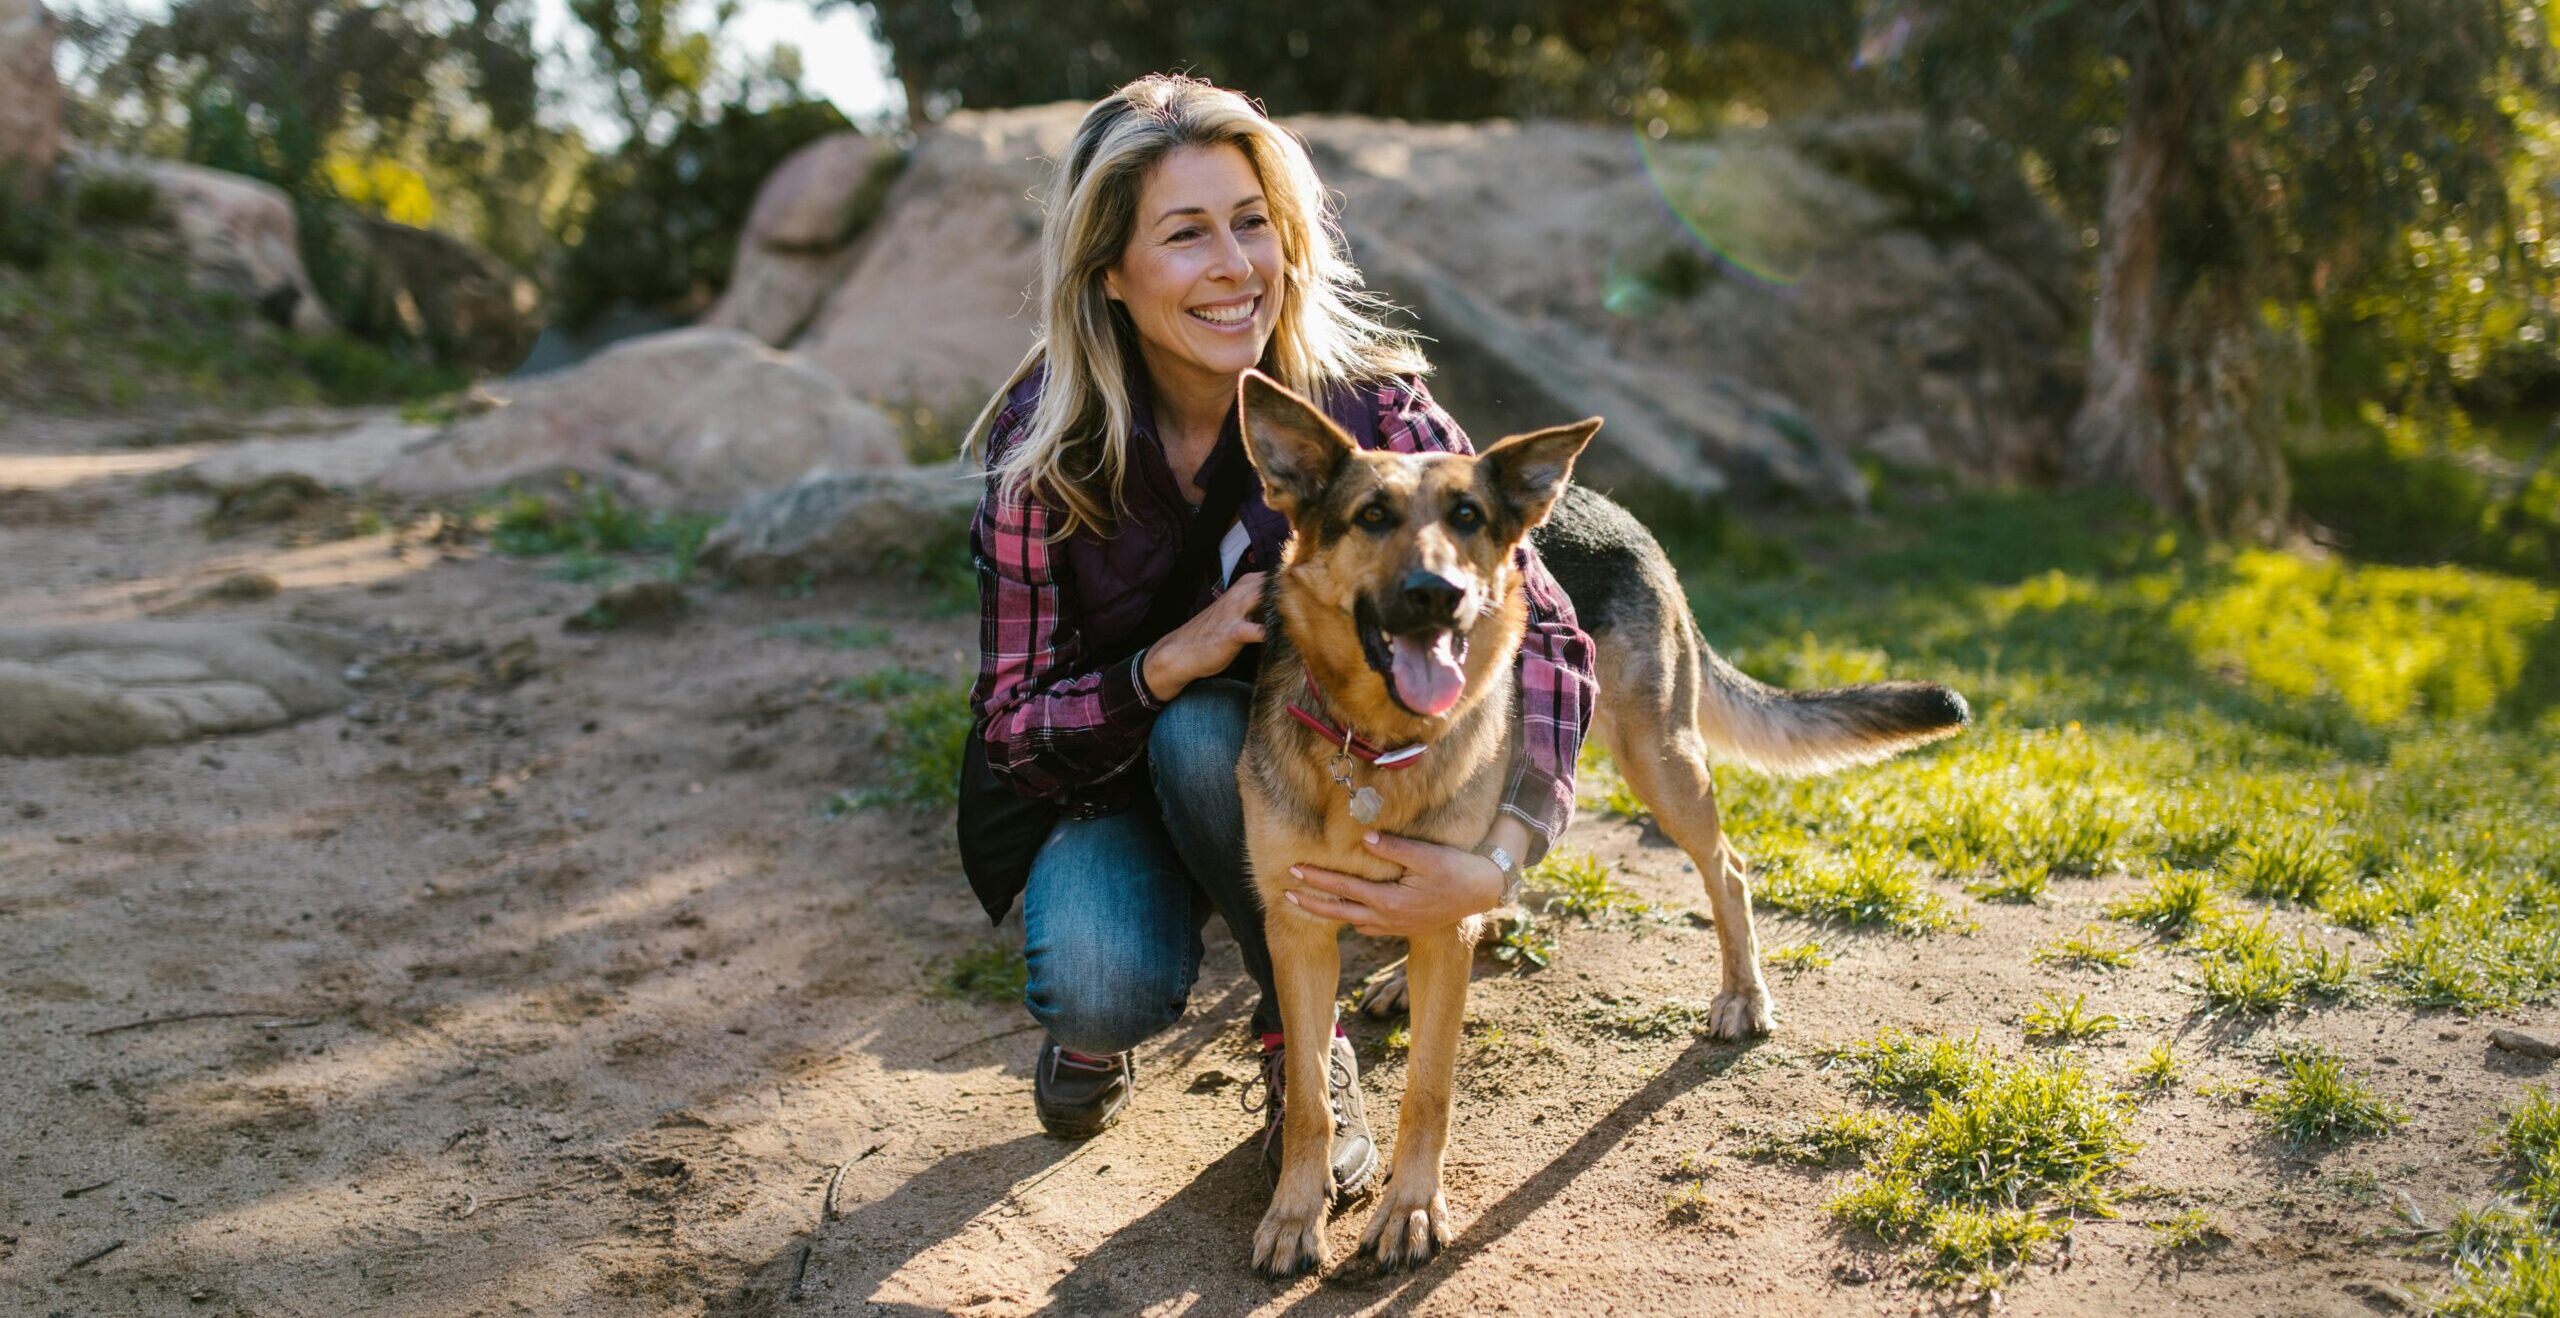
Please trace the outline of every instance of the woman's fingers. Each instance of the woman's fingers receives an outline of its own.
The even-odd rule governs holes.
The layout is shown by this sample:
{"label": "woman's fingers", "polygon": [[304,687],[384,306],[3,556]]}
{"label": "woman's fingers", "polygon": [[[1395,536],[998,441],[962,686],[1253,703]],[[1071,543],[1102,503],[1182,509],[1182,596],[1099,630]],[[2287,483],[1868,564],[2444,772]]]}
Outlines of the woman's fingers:
{"label": "woman's fingers", "polygon": [[[1376,913],[1359,902],[1314,891],[1292,890],[1283,894],[1292,904],[1317,916],[1359,926],[1376,918]],[[1371,932],[1363,927],[1362,932]]]}

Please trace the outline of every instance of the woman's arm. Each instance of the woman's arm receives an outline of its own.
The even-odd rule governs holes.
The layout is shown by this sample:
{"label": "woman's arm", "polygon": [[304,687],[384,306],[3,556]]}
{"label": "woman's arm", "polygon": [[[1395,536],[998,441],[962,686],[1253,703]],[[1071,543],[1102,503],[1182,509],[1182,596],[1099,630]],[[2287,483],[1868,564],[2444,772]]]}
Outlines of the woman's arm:
{"label": "woman's arm", "polygon": [[972,711],[980,718],[990,769],[1023,796],[1052,797],[1071,786],[1102,781],[1128,768],[1143,750],[1155,713],[1162,705],[1138,677],[1139,656],[1100,667],[1088,667],[1084,634],[1068,616],[1072,606],[1058,572],[1048,510],[1035,499],[1001,494],[992,481],[973,521],[971,542],[980,586],[981,667],[972,694]]}

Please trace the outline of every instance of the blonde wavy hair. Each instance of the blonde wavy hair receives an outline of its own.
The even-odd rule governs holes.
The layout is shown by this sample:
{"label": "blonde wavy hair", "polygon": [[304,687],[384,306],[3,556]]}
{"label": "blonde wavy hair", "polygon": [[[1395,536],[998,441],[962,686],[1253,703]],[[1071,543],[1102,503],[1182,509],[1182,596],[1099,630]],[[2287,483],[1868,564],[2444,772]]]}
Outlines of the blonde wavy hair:
{"label": "blonde wavy hair", "polygon": [[1051,180],[1042,232],[1039,285],[1042,320],[1034,346],[972,424],[966,451],[980,454],[1009,393],[1045,362],[1046,378],[1024,437],[999,457],[992,473],[1004,497],[1034,496],[1064,512],[1056,539],[1084,530],[1111,534],[1123,509],[1133,425],[1127,382],[1138,339],[1126,311],[1106,296],[1103,275],[1120,261],[1133,232],[1142,183],[1155,164],[1182,147],[1232,145],[1243,151],[1259,177],[1284,259],[1277,317],[1261,367],[1297,392],[1319,398],[1326,387],[1430,370],[1412,335],[1383,323],[1390,305],[1366,288],[1347,254],[1306,146],[1238,93],[1190,77],[1150,74],[1120,88],[1088,109]]}

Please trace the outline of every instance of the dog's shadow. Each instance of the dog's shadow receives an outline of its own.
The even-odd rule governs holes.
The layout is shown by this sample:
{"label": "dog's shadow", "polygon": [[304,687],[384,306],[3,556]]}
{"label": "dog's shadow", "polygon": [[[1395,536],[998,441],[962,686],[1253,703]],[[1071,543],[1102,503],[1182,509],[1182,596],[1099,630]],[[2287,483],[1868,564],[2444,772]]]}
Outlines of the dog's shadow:
{"label": "dog's shadow", "polygon": [[[1267,1302],[1274,1292],[1250,1271],[1251,1236],[1269,1200],[1256,1141],[1249,1140],[1207,1167],[1189,1185],[1085,1255],[1056,1286],[1041,1315],[1074,1315],[1139,1312],[1187,1299],[1206,1312],[1240,1311]],[[1323,1316],[1369,1310],[1391,1293],[1399,1310],[1418,1302],[1541,1209],[1658,1111],[1725,1072],[1754,1046],[1699,1040],[1644,1085],[1598,1118],[1574,1143],[1464,1223],[1448,1250],[1418,1271],[1383,1273],[1363,1258],[1337,1259],[1321,1286],[1289,1306],[1291,1311]],[[1344,1210],[1355,1221],[1364,1221],[1375,1197]]]}

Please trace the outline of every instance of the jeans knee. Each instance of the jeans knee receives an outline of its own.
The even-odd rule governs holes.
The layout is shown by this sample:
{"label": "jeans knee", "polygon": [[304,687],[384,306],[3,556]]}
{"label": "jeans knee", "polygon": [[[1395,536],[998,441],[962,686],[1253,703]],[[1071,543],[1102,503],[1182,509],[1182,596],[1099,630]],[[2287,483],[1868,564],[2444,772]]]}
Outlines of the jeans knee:
{"label": "jeans knee", "polygon": [[1056,968],[1068,972],[1052,976],[1035,972],[1025,991],[1024,1001],[1034,1019],[1062,1046],[1080,1053],[1105,1056],[1129,1050],[1177,1022],[1184,1008],[1188,986],[1175,982],[1161,971],[1138,967],[1115,970],[1089,965]]}
{"label": "jeans knee", "polygon": [[1241,754],[1250,701],[1246,688],[1239,682],[1212,680],[1194,684],[1158,713],[1149,741],[1150,766],[1159,799],[1169,811],[1237,810],[1236,766]]}

